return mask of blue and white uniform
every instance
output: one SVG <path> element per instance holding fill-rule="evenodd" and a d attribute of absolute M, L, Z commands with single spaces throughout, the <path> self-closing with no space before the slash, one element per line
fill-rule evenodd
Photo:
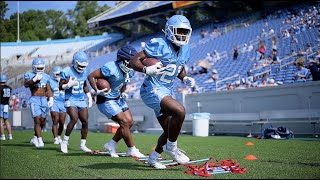
<path fill-rule="evenodd" d="M 71 77 L 76 78 L 78 83 L 77 84 L 77 85 L 65 90 L 65 107 L 69 107 L 73 106 L 78 108 L 78 112 L 87 107 L 88 105 L 86 101 L 85 100 L 85 93 L 83 89 L 85 81 L 86 81 L 88 73 L 87 72 L 85 69 L 83 73 L 77 73 L 73 67 L 65 67 L 61 73 L 61 80 L 67 80 Z"/>
<path fill-rule="evenodd" d="M 144 50 L 148 57 L 155 58 L 161 61 L 165 68 L 164 73 L 158 75 L 152 76 L 146 76 L 145 80 L 140 89 L 140 95 L 142 99 L 146 105 L 154 110 L 157 117 L 161 115 L 160 110 L 161 110 L 160 103 L 162 99 L 166 96 L 173 96 L 173 83 L 176 78 L 182 70 L 184 65 L 189 61 L 190 57 L 190 49 L 189 45 L 185 45 L 180 47 L 180 49 L 177 53 L 169 40 L 161 38 L 152 38 L 149 43 L 147 43 Z"/>
<path fill-rule="evenodd" d="M 115 62 L 108 62 L 100 68 L 102 76 L 110 83 L 111 92 L 105 96 L 105 101 L 103 103 L 99 103 L 99 99 L 104 99 L 104 98 L 98 97 L 97 105 L 100 112 L 104 114 L 109 118 L 110 118 L 118 114 L 123 111 L 125 111 L 129 108 L 123 98 L 121 98 L 121 91 L 122 87 L 126 85 L 125 78 L 125 74 L 120 68 L 117 64 L 117 62 L 113 61 Z M 132 69 L 130 72 L 129 70 L 129 78 L 131 78 L 134 73 Z"/>
<path fill-rule="evenodd" d="M 48 107 L 47 100 L 47 96 L 31 96 L 30 101 L 30 105 L 32 116 L 33 118 L 41 115 L 42 118 L 46 118 L 47 114 Z M 49 84 L 50 77 L 48 74 L 44 73 L 42 73 L 42 79 L 37 83 L 29 87 L 32 92 L 33 87 L 34 88 L 47 88 L 47 84 Z M 36 77 L 36 73 L 32 72 L 31 72 L 24 74 L 24 80 L 31 80 L 35 75 Z"/>
<path fill-rule="evenodd" d="M 59 90 L 59 80 L 58 82 L 55 78 L 51 77 L 49 81 L 51 89 L 53 94 L 54 102 L 53 106 L 50 109 L 50 111 L 57 112 L 66 112 L 66 109 L 64 105 L 65 99 L 65 94 L 64 90 Z"/>

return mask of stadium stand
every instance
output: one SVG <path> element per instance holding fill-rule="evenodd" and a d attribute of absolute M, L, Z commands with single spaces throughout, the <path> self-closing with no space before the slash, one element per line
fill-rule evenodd
<path fill-rule="evenodd" d="M 191 75 L 195 78 L 200 89 L 199 93 L 226 91 L 227 84 L 235 85 L 238 80 L 244 86 L 243 78 L 244 80 L 247 76 L 249 70 L 253 76 L 257 76 L 259 82 L 262 82 L 264 74 L 267 74 L 269 79 L 275 80 L 271 85 L 277 85 L 302 83 L 313 80 L 309 75 L 304 82 L 294 80 L 294 75 L 298 70 L 294 63 L 298 56 L 292 54 L 292 51 L 297 52 L 301 49 L 305 52 L 302 56 L 306 58 L 306 63 L 316 55 L 316 51 L 320 49 L 319 22 L 319 15 L 313 16 L 312 13 L 313 6 L 306 4 L 299 4 L 284 8 L 279 8 L 266 16 L 259 11 L 255 11 L 230 18 L 223 22 L 213 23 L 214 22 L 205 23 L 200 26 L 194 26 L 193 33 L 190 41 L 191 51 L 191 58 L 187 65 L 190 73 L 192 66 L 196 67 L 200 67 L 199 62 L 205 61 L 208 53 L 213 54 L 214 50 L 220 54 L 220 58 L 209 66 L 206 73 Z M 32 57 L 43 55 L 51 58 L 55 58 L 62 54 L 71 54 L 76 49 L 88 50 L 93 53 L 88 68 L 90 72 L 100 67 L 108 61 L 115 61 L 117 49 L 122 43 L 116 43 L 120 40 L 135 47 L 138 51 L 142 50 L 141 42 L 147 42 L 154 37 L 163 37 L 163 33 L 159 31 L 157 33 L 147 34 L 141 37 L 126 39 L 122 34 L 116 34 L 110 39 L 111 34 L 104 36 L 85 37 L 69 40 L 53 40 L 39 43 L 35 42 L 14 43 L 10 44 L 1 43 L 1 51 L 5 55 L 1 55 L 1 59 L 12 59 L 13 56 L 20 55 L 20 57 L 14 59 L 11 63 L 21 62 L 21 64 L 26 64 L 23 61 L 24 57 Z M 126 1 L 88 20 L 88 26 L 93 23 L 127 15 L 137 12 L 158 7 L 172 3 L 172 1 L 156 1 L 152 2 L 140 1 Z M 261 120 L 261 112 L 251 113 L 236 113 L 226 113 L 216 114 L 212 116 L 211 124 L 228 123 L 232 120 L 235 120 L 230 123 L 239 123 L 250 127 L 247 133 L 251 134 L 251 128 L 254 122 Z M 143 74 L 137 73 L 132 79 L 128 86 L 130 86 L 128 94 L 130 99 L 139 99 L 139 89 L 143 80 Z M 279 59 L 276 64 L 264 63 L 260 63 L 272 55 L 272 40 L 275 36 L 277 40 L 277 56 Z M 256 54 L 255 50 L 258 49 L 261 42 L 265 44 L 265 58 L 261 60 L 254 60 Z M 177 90 L 180 88 L 185 88 L 185 85 L 177 81 L 174 85 L 174 90 L 177 99 L 183 101 L 184 95 Z M 29 90 L 23 87 L 17 87 L 14 92 L 27 99 L 30 95 Z M 219 80 L 214 82 L 209 81 L 213 68 L 219 72 Z M 21 75 L 27 70 L 23 69 L 15 78 L 8 81 L 14 83 L 20 83 Z M 298 40 L 297 44 L 292 43 L 292 38 L 288 38 L 283 35 L 286 30 Z M 239 48 L 239 55 L 237 60 L 233 60 L 232 48 Z M 107 46 L 114 47 L 107 53 L 101 50 Z M 306 44 L 310 44 L 312 48 L 312 52 L 307 52 Z M 274 29 L 274 34 L 268 34 L 270 29 Z M 203 39 L 201 32 L 207 32 Z M 249 50 L 248 46 L 252 46 L 252 50 Z M 75 47 L 75 49 L 69 49 L 69 47 Z M 68 56 L 67 61 L 72 57 Z"/>

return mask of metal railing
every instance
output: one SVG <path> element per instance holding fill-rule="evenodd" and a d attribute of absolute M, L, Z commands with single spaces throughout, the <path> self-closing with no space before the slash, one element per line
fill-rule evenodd
<path fill-rule="evenodd" d="M 238 78 L 239 81 L 240 79 L 240 75 L 239 74 L 235 74 L 235 75 L 227 77 L 221 80 L 216 81 L 216 91 L 218 91 L 224 89 L 226 86 L 225 85 L 221 87 L 218 87 L 218 84 L 225 81 L 235 78 L 239 77 Z"/>

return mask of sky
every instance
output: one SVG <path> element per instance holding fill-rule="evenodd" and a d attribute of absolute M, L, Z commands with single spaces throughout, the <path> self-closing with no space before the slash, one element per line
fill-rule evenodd
<path fill-rule="evenodd" d="M 19 9 L 20 13 L 24 11 L 27 11 L 31 9 L 36 10 L 42 10 L 44 11 L 50 9 L 60 10 L 64 12 L 67 12 L 68 9 L 74 9 L 75 5 L 76 5 L 77 1 L 19 1 Z M 10 15 L 16 12 L 17 12 L 17 1 L 7 1 L 5 2 L 9 5 L 6 7 L 10 9 L 6 12 L 5 17 L 7 19 L 9 19 Z M 101 6 L 105 5 L 103 4 L 108 4 L 110 7 L 114 6 L 116 1 L 98 1 L 98 4 Z"/>

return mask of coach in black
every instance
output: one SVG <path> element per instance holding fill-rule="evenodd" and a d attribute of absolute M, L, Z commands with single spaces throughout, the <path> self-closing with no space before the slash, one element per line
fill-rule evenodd
<path fill-rule="evenodd" d="M 1 102 L 0 107 L 0 130 L 1 136 L 0 140 L 6 140 L 4 132 L 4 124 L 5 122 L 8 133 L 8 139 L 11 140 L 12 140 L 12 134 L 11 127 L 10 123 L 8 119 L 9 115 L 9 101 L 12 94 L 12 88 L 6 84 L 7 79 L 6 75 L 1 74 L 0 81 L 0 98 Z"/>

